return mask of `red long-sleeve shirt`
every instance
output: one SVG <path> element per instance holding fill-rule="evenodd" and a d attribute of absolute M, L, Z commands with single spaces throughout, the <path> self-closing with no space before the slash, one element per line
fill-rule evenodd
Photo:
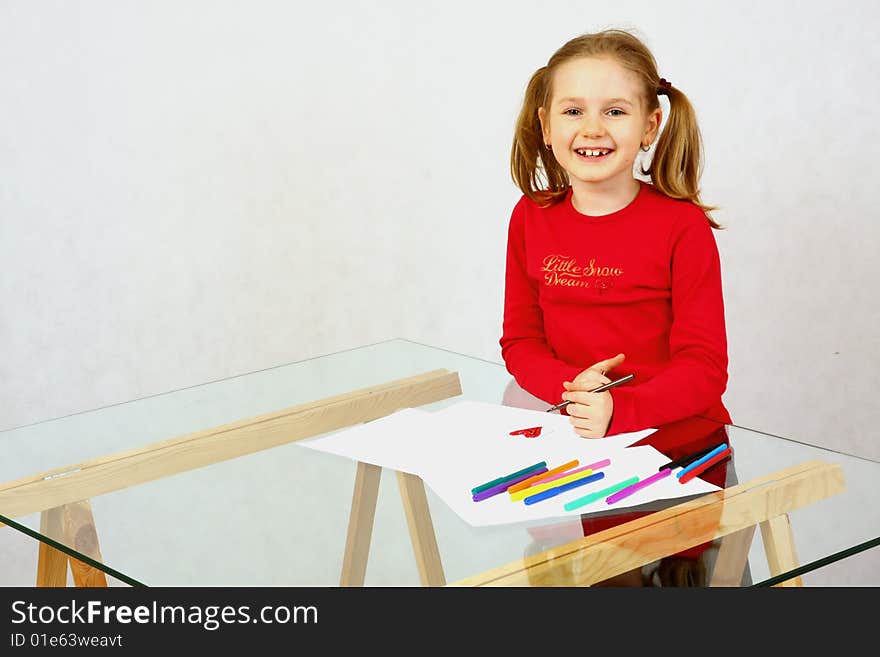
<path fill-rule="evenodd" d="M 524 195 L 513 209 L 509 226 L 501 353 L 507 368 L 522 388 L 552 405 L 561 402 L 564 380 L 570 381 L 584 369 L 597 362 L 624 352 L 625 362 L 607 374 L 612 380 L 633 372 L 636 379 L 611 390 L 614 408 L 607 434 L 641 430 L 699 414 L 729 424 L 730 417 L 721 400 L 727 381 L 727 349 L 719 255 L 711 228 L 704 213 L 694 203 L 669 198 L 641 180 L 637 197 L 621 210 L 601 216 L 582 215 L 572 206 L 570 187 L 564 200 L 544 209 Z"/>

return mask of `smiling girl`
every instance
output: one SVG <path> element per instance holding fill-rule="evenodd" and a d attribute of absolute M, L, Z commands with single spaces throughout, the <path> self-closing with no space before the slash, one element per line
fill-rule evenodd
<path fill-rule="evenodd" d="M 671 455 L 696 440 L 687 427 L 710 421 L 712 441 L 727 440 L 726 427 L 732 421 L 721 399 L 726 387 L 728 360 L 720 265 L 713 229 L 720 228 L 698 196 L 702 141 L 692 105 L 680 89 L 658 75 L 655 59 L 639 38 L 622 30 L 608 30 L 571 39 L 531 76 L 516 127 L 511 156 L 511 177 L 524 194 L 514 208 L 509 222 L 501 352 L 513 380 L 505 393 L 503 404 L 545 410 L 563 400 L 572 402 L 564 409 L 578 434 L 588 439 L 649 428 L 662 429 L 641 441 Z M 717 545 L 704 544 L 609 580 L 605 584 L 640 585 L 659 576 L 662 585 L 704 585 Z M 650 512 L 638 509 L 628 513 L 581 517 L 584 536 Z M 732 460 L 704 478 L 722 487 L 736 482 Z M 613 370 L 616 377 L 634 373 L 634 381 L 598 394 L 589 391 L 611 380 L 605 375 Z M 634 177 L 636 159 L 655 146 L 650 164 L 640 170 L 650 183 Z M 669 117 L 662 133 L 661 94 L 669 99 Z"/>
<path fill-rule="evenodd" d="M 699 415 L 724 423 L 732 421 L 721 400 L 727 381 L 727 350 L 720 263 L 712 229 L 720 228 L 699 199 L 698 182 L 701 160 L 701 139 L 692 105 L 682 91 L 658 75 L 655 59 L 640 39 L 623 30 L 608 30 L 571 39 L 531 76 L 516 128 L 511 157 L 511 177 L 524 194 L 514 208 L 509 222 L 503 327 L 500 343 L 503 359 L 518 391 L 554 406 L 562 400 L 572 401 L 565 410 L 579 435 L 588 438 L 639 430 Z M 616 377 L 634 372 L 634 381 L 602 393 L 587 392 L 607 382 L 612 369 Z M 654 145 L 653 160 L 641 170 L 651 183 L 634 177 L 635 160 Z M 662 134 L 659 95 L 668 96 L 670 113 Z"/>

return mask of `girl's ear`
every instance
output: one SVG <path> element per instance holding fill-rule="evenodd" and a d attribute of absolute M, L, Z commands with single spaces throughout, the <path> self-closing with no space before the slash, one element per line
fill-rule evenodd
<path fill-rule="evenodd" d="M 539 121 L 541 126 L 542 132 L 542 136 L 545 143 L 546 143 L 550 140 L 549 130 L 547 124 L 545 123 L 546 119 L 546 112 L 544 107 L 539 107 L 537 111 Z"/>
<path fill-rule="evenodd" d="M 648 129 L 646 135 L 649 139 L 649 143 L 653 143 L 659 133 L 660 126 L 662 123 L 662 109 L 656 108 L 651 114 L 648 119 Z"/>

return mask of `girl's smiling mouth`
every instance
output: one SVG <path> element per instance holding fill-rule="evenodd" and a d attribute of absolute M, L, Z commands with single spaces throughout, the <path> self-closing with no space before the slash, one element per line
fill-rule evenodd
<path fill-rule="evenodd" d="M 613 149 L 575 149 L 575 152 L 578 158 L 587 161 L 595 162 L 602 161 L 608 157 L 613 151 Z"/>

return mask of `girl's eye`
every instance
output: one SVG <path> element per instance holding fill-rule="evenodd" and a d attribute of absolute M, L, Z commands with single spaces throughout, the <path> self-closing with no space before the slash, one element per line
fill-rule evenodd
<path fill-rule="evenodd" d="M 566 111 L 565 109 L 564 114 L 569 115 L 574 115 L 569 113 L 573 112 L 580 112 L 580 110 L 573 108 L 567 110 Z"/>
<path fill-rule="evenodd" d="M 617 116 L 625 114 L 626 113 L 619 109 L 613 109 L 608 111 L 613 112 L 618 112 L 621 114 L 616 114 L 613 116 Z"/>

